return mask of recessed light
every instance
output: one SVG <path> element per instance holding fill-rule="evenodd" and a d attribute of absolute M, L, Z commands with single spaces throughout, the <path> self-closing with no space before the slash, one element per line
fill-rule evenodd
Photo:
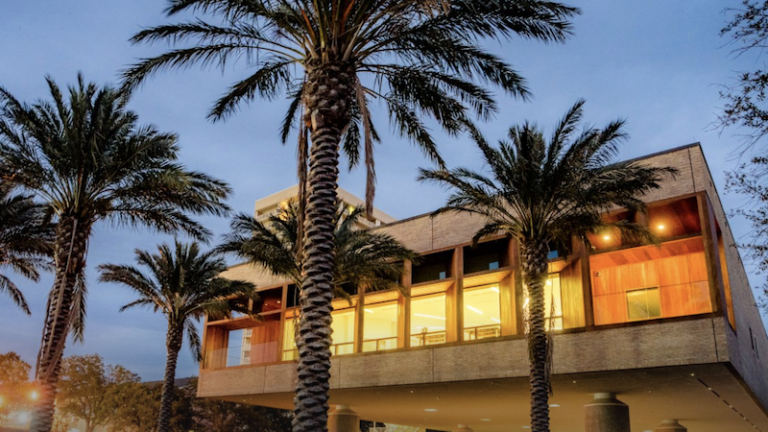
<path fill-rule="evenodd" d="M 366 308 L 365 310 L 364 308 L 365 312 L 370 313 L 374 313 L 374 311 L 370 309 Z"/>
<path fill-rule="evenodd" d="M 561 406 L 558 404 L 550 404 L 549 407 L 552 408 L 556 408 Z"/>
<path fill-rule="evenodd" d="M 436 412 L 437 410 L 438 409 L 430 408 L 426 408 L 428 409 L 424 409 L 424 411 L 429 412 Z"/>
<path fill-rule="evenodd" d="M 666 227 L 665 226 L 664 224 L 660 224 L 656 227 L 660 230 L 662 230 Z"/>
<path fill-rule="evenodd" d="M 610 240 L 610 236 L 608 235 L 604 235 L 603 238 L 605 240 Z"/>
<path fill-rule="evenodd" d="M 480 421 L 483 421 L 487 422 L 491 420 L 492 419 L 483 418 L 485 419 L 480 419 Z"/>

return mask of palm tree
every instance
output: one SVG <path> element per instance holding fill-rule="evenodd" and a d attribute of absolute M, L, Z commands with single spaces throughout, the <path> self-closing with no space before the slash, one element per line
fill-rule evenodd
<path fill-rule="evenodd" d="M 228 268 L 225 262 L 216 252 L 202 253 L 197 243 L 185 244 L 176 241 L 174 250 L 166 244 L 159 246 L 157 255 L 136 249 L 136 262 L 150 272 L 145 274 L 138 268 L 126 265 L 106 264 L 98 266 L 101 273 L 100 281 L 118 283 L 129 287 L 139 295 L 138 299 L 122 307 L 120 311 L 136 306 L 150 306 L 155 312 L 160 311 L 166 316 L 168 323 L 166 339 L 167 356 L 157 432 L 168 432 L 177 360 L 186 330 L 190 348 L 196 361 L 200 361 L 202 357 L 200 340 L 195 325 L 204 315 L 220 316 L 228 314 L 232 310 L 248 313 L 247 303 L 231 302 L 232 298 L 254 298 L 254 284 L 217 277 Z"/>
<path fill-rule="evenodd" d="M 548 251 L 560 244 L 568 244 L 575 235 L 586 240 L 585 234 L 610 229 L 618 229 L 629 238 L 654 240 L 642 226 L 624 221 L 615 223 L 605 222 L 600 215 L 617 206 L 636 211 L 645 211 L 640 197 L 659 187 L 664 175 L 675 173 L 672 168 L 652 167 L 634 161 L 611 163 L 617 154 L 619 144 L 625 137 L 622 120 L 612 122 L 602 129 L 587 127 L 577 133 L 582 115 L 583 101 L 579 101 L 568 112 L 555 130 L 548 143 L 540 129 L 527 123 L 509 128 L 509 142 L 502 141 L 496 149 L 481 140 L 478 144 L 491 171 L 491 177 L 465 168 L 430 170 L 422 170 L 420 179 L 437 182 L 453 190 L 446 205 L 437 212 L 464 212 L 484 216 L 488 222 L 474 235 L 473 242 L 493 233 L 504 233 L 517 240 L 520 248 L 522 277 L 528 305 L 525 311 L 530 364 L 531 410 L 531 430 L 538 432 L 549 432 L 550 356 L 545 321 L 544 288 L 548 273 Z"/>
<path fill-rule="evenodd" d="M 12 185 L 0 179 L 0 268 L 9 268 L 17 273 L 34 281 L 39 280 L 39 270 L 50 267 L 46 258 L 51 252 L 51 244 L 53 243 L 54 225 L 48 222 L 43 207 L 33 201 L 32 196 L 21 194 L 14 194 Z M 0 274 L 0 292 L 5 291 L 19 307 L 27 314 L 31 313 L 22 293 L 12 280 L 5 275 Z"/>
<path fill-rule="evenodd" d="M 560 43 L 570 32 L 569 18 L 580 11 L 553 1 L 465 0 L 170 0 L 167 15 L 193 12 L 212 15 L 221 25 L 198 20 L 149 28 L 133 36 L 134 42 L 194 43 L 139 62 L 124 73 L 125 85 L 131 88 L 159 70 L 185 67 L 195 64 L 223 66 L 243 56 L 256 65 L 256 72 L 232 86 L 213 108 L 209 117 L 219 120 L 234 112 L 240 104 L 261 97 L 272 100 L 285 89 L 292 100 L 283 125 L 283 140 L 299 117 L 299 174 L 302 232 L 301 236 L 303 283 L 298 345 L 299 355 L 294 432 L 326 431 L 330 349 L 334 219 L 340 146 L 349 154 L 351 165 L 355 165 L 363 152 L 368 177 L 366 208 L 372 212 L 374 185 L 373 143 L 378 137 L 370 116 L 372 100 L 382 103 L 397 131 L 418 145 L 431 160 L 442 163 L 435 142 L 420 116 L 432 118 L 452 136 L 464 130 L 477 134 L 471 118 L 473 114 L 487 120 L 497 109 L 493 96 L 482 84 L 495 85 L 511 96 L 528 97 L 523 79 L 503 61 L 480 46 L 479 40 L 516 36 Z M 307 135 L 313 144 L 308 150 Z"/>
<path fill-rule="evenodd" d="M 333 284 L 334 297 L 347 298 L 361 287 L 371 291 L 386 290 L 394 287 L 402 288 L 398 282 L 403 272 L 402 261 L 417 259 L 417 254 L 386 233 L 376 232 L 356 227 L 365 211 L 362 207 L 349 208 L 341 204 L 335 214 Z M 274 274 L 290 278 L 298 286 L 302 286 L 301 262 L 295 247 L 299 230 L 298 204 L 292 200 L 287 207 L 283 208 L 263 222 L 251 216 L 243 214 L 236 216 L 231 223 L 232 231 L 218 249 L 223 252 L 233 253 L 248 261 L 262 266 Z"/>
<path fill-rule="evenodd" d="M 0 177 L 37 197 L 55 217 L 57 224 L 54 243 L 55 280 L 49 297 L 35 376 L 42 395 L 34 409 L 31 432 L 48 432 L 51 428 L 60 364 L 67 335 L 72 331 L 77 339 L 82 340 L 85 311 L 85 293 L 84 272 L 88 245 L 94 224 L 104 219 L 120 225 L 147 226 L 166 232 L 184 231 L 198 238 L 207 237 L 208 231 L 188 217 L 187 213 L 223 215 L 228 210 L 222 201 L 231 193 L 227 185 L 204 174 L 188 170 L 176 161 L 178 152 L 177 137 L 170 133 L 161 133 L 152 126 L 138 126 L 136 114 L 126 109 L 128 94 L 108 87 L 98 88 L 94 83 L 86 84 L 82 76 L 78 76 L 78 85 L 69 88 L 69 97 L 65 99 L 60 89 L 51 79 L 46 78 L 53 101 L 40 101 L 30 105 L 21 103 L 4 88 L 0 88 Z"/>

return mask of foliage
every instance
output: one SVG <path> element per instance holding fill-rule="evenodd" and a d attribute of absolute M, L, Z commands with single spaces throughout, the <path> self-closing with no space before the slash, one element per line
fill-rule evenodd
<path fill-rule="evenodd" d="M 342 148 L 349 155 L 350 169 L 363 159 L 368 175 L 366 206 L 371 211 L 375 178 L 373 143 L 380 140 L 370 114 L 376 100 L 385 108 L 397 132 L 420 147 L 429 158 L 442 164 L 434 139 L 421 118 L 428 117 L 436 120 L 451 136 L 467 129 L 474 130 L 471 115 L 488 120 L 498 108 L 492 94 L 480 84 L 492 84 L 510 95 L 527 98 L 529 93 L 523 78 L 506 63 L 480 46 L 480 40 L 517 36 L 551 42 L 561 42 L 571 33 L 569 20 L 580 10 L 554 2 L 537 1 L 419 0 L 394 1 L 390 0 L 354 1 L 263 0 L 248 2 L 232 0 L 169 0 L 168 15 L 198 14 L 207 18 L 149 28 L 135 35 L 131 41 L 153 43 L 164 41 L 180 47 L 152 58 L 145 59 L 124 72 L 126 86 L 133 87 L 160 70 L 188 67 L 195 64 L 224 66 L 239 59 L 246 59 L 255 69 L 254 73 L 231 86 L 210 111 L 209 117 L 217 121 L 233 114 L 243 104 L 258 98 L 272 100 L 285 93 L 292 101 L 282 126 L 283 142 L 300 117 L 300 172 L 306 170 L 306 130 L 313 121 L 304 100 L 321 90 L 308 85 L 307 74 L 327 66 L 349 67 L 352 79 L 348 84 L 350 117 L 346 122 Z"/>
<path fill-rule="evenodd" d="M 744 206 L 732 211 L 730 215 L 745 218 L 751 226 L 750 241 L 738 245 L 747 251 L 749 258 L 757 264 L 758 270 L 762 273 L 768 272 L 768 188 L 764 181 L 768 172 L 768 157 L 754 157 L 749 164 L 742 164 L 733 171 L 727 173 L 726 190 L 748 197 L 751 205 Z M 768 284 L 764 284 L 763 288 L 768 296 Z"/>
<path fill-rule="evenodd" d="M 14 409 L 27 404 L 31 402 L 30 393 L 33 389 L 29 381 L 30 365 L 21 359 L 19 355 L 14 352 L 8 352 L 4 354 L 0 354 L 0 417 L 5 415 Z"/>
<path fill-rule="evenodd" d="M 62 370 L 59 388 L 57 407 L 65 414 L 69 414 L 82 420 L 85 424 L 85 432 L 92 432 L 97 427 L 106 424 L 110 419 L 116 407 L 123 403 L 117 396 L 116 388 L 124 384 L 137 383 L 140 378 L 121 366 L 107 366 L 98 354 L 93 355 L 73 356 L 65 358 L 62 363 Z"/>
<path fill-rule="evenodd" d="M 640 198 L 658 187 L 664 176 L 675 172 L 673 168 L 653 167 L 636 161 L 614 162 L 618 152 L 618 144 L 625 139 L 622 120 L 612 122 L 602 129 L 585 127 L 580 131 L 583 101 L 579 101 L 569 110 L 547 141 L 542 131 L 528 123 L 510 128 L 507 141 L 501 141 L 496 149 L 480 139 L 478 144 L 491 171 L 490 176 L 463 168 L 421 171 L 421 179 L 436 182 L 452 190 L 445 206 L 436 212 L 462 212 L 482 216 L 487 222 L 473 237 L 473 243 L 489 235 L 503 233 L 515 239 L 520 247 L 522 277 L 526 302 L 525 316 L 530 367 L 531 409 L 531 427 L 534 432 L 549 431 L 548 397 L 551 393 L 552 338 L 546 334 L 544 295 L 545 283 L 548 276 L 548 251 L 577 237 L 587 242 L 586 235 L 610 228 L 619 230 L 625 238 L 655 240 L 643 226 L 627 221 L 611 223 L 602 220 L 602 214 L 617 207 L 644 212 L 645 206 Z"/>
<path fill-rule="evenodd" d="M 349 208 L 342 203 L 335 214 L 334 253 L 334 292 L 337 297 L 347 298 L 361 286 L 373 291 L 395 288 L 402 288 L 399 283 L 403 270 L 402 261 L 417 259 L 417 254 L 386 233 L 357 228 L 364 211 L 363 207 Z M 234 253 L 239 257 L 262 266 L 274 274 L 291 278 L 298 286 L 302 286 L 301 265 L 296 246 L 299 229 L 298 206 L 294 200 L 263 222 L 249 215 L 241 214 L 235 217 L 231 224 L 232 231 L 218 249 L 224 252 Z"/>
<path fill-rule="evenodd" d="M 766 103 L 766 91 L 768 91 L 768 71 L 764 67 L 739 72 L 733 84 L 727 86 L 720 92 L 720 96 L 726 103 L 719 117 L 719 123 L 720 127 L 739 126 L 752 130 L 745 137 L 747 147 L 751 147 L 768 133 L 768 107 Z M 730 8 L 726 10 L 732 13 L 732 19 L 721 30 L 720 35 L 731 37 L 731 43 L 736 45 L 733 52 L 739 56 L 754 52 L 758 56 L 762 55 L 768 40 L 768 1 L 743 0 L 740 8 Z"/>
<path fill-rule="evenodd" d="M 0 178 L 0 269 L 8 268 L 25 277 L 35 281 L 39 280 L 39 270 L 51 268 L 47 258 L 52 253 L 51 246 L 53 241 L 54 225 L 48 221 L 43 207 L 33 201 L 31 196 L 13 192 L 14 186 Z M 29 308 L 20 290 L 6 275 L 0 274 L 0 292 L 5 292 L 10 295 L 12 299 L 25 313 L 30 314 Z"/>
<path fill-rule="evenodd" d="M 117 386 L 114 390 L 114 394 L 117 399 L 121 401 L 115 408 L 110 421 L 110 426 L 115 430 L 135 432 L 154 432 L 157 424 L 157 419 L 159 410 L 160 396 L 159 386 L 151 386 L 143 383 L 131 382 L 127 382 Z"/>

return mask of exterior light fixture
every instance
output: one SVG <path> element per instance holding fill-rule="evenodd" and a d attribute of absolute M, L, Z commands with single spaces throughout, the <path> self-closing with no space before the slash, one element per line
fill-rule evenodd
<path fill-rule="evenodd" d="M 610 240 L 610 236 L 608 235 L 604 235 L 603 238 L 603 240 Z"/>
<path fill-rule="evenodd" d="M 30 394 L 29 396 L 31 400 L 37 400 L 39 397 L 39 393 L 37 391 L 33 390 Z"/>
<path fill-rule="evenodd" d="M 663 224 L 658 224 L 657 227 L 657 229 L 661 230 L 665 229 L 665 225 Z"/>

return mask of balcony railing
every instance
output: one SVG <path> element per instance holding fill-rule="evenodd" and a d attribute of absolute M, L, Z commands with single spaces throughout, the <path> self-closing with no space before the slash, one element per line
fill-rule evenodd
<path fill-rule="evenodd" d="M 368 339 L 363 341 L 363 350 L 364 352 L 388 350 L 397 348 L 397 336 L 392 337 L 375 339 Z"/>
<path fill-rule="evenodd" d="M 468 341 L 471 340 L 477 340 L 497 337 L 501 336 L 501 326 L 498 324 L 491 325 L 479 326 L 464 328 L 464 340 Z"/>
<path fill-rule="evenodd" d="M 446 331 L 441 331 L 439 332 L 433 332 L 416 334 L 410 336 L 411 344 L 412 347 L 417 346 L 423 346 L 441 344 L 446 342 Z"/>

